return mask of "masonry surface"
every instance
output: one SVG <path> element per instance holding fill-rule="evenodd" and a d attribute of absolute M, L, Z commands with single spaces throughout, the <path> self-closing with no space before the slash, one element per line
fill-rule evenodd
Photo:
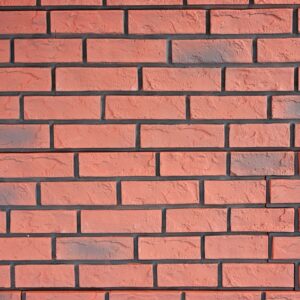
<path fill-rule="evenodd" d="M 300 43 L 298 15 L 299 0 L 0 0 L 0 300 L 300 300 L 300 233 L 299 229 L 300 189 L 299 159 L 300 151 L 300 97 L 299 86 Z"/>

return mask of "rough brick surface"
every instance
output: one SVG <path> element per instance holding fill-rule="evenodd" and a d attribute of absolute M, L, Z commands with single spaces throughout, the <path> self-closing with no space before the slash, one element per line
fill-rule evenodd
<path fill-rule="evenodd" d="M 0 0 L 0 300 L 300 300 L 300 37 L 300 0 Z"/>

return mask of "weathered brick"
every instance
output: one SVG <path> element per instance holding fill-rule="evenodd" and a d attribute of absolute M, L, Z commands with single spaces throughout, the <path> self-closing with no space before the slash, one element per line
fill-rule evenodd
<path fill-rule="evenodd" d="M 18 62 L 32 63 L 55 62 L 82 62 L 82 41 L 78 39 L 16 39 L 15 42 L 15 61 Z"/>
<path fill-rule="evenodd" d="M 143 259 L 147 260 L 154 259 L 152 260 L 161 259 L 200 259 L 200 237 L 141 237 L 138 241 L 138 255 L 139 259 Z"/>
<path fill-rule="evenodd" d="M 190 9 L 188 10 L 129 10 L 128 15 L 129 33 L 134 34 L 188 34 L 205 33 L 205 10 L 192 10 Z"/>
<path fill-rule="evenodd" d="M 2 63 L 6 63 L 10 61 L 10 41 L 8 40 L 0 40 L 0 62 Z"/>
<path fill-rule="evenodd" d="M 297 291 L 270 291 L 266 292 L 266 299 L 269 300 L 276 300 L 280 299 L 293 300 L 298 300 L 300 296 L 300 292 L 299 294 Z M 276 0 L 272 0 L 274 1 Z"/>
<path fill-rule="evenodd" d="M 132 264 L 125 265 L 79 265 L 80 281 L 80 287 L 152 287 L 153 284 L 152 265 Z"/>
<path fill-rule="evenodd" d="M 295 96 L 291 95 L 288 95 L 284 96 L 272 96 L 272 118 L 277 119 L 299 119 L 300 117 L 300 97 L 296 95 Z"/>
<path fill-rule="evenodd" d="M 15 177 L 19 178 L 26 177 L 66 177 L 73 176 L 73 155 L 69 153 L 4 153 L 0 155 L 0 177 Z"/>
<path fill-rule="evenodd" d="M 267 104 L 266 97 L 260 96 L 191 96 L 190 102 L 191 110 L 191 118 L 194 119 L 265 119 L 267 116 Z"/>
<path fill-rule="evenodd" d="M 270 263 L 266 264 L 244 263 L 234 264 L 225 264 L 223 266 L 223 286 L 226 287 L 287 287 L 293 287 L 294 283 L 294 264 L 274 264 Z"/>
<path fill-rule="evenodd" d="M 26 293 L 26 299 L 29 300 L 50 300 L 54 298 L 58 300 L 104 300 L 105 298 L 105 292 L 95 291 L 51 291 L 51 293 L 47 292 L 31 291 L 27 292 Z"/>
<path fill-rule="evenodd" d="M 89 62 L 104 62 L 108 63 L 113 62 L 157 62 L 166 62 L 166 42 L 163 40 L 158 40 L 150 39 L 146 40 L 138 39 L 88 39 L 87 44 L 87 58 Z"/>
<path fill-rule="evenodd" d="M 105 210 L 99 211 L 93 210 L 83 210 L 81 213 L 81 220 L 82 232 L 87 233 L 95 233 L 99 232 L 108 233 L 155 233 L 161 232 L 161 210 Z"/>
<path fill-rule="evenodd" d="M 273 243 L 272 244 L 272 258 L 277 259 L 299 259 L 300 236 L 290 237 L 276 236 L 272 238 Z"/>
<path fill-rule="evenodd" d="M 166 300 L 180 300 L 180 292 L 176 291 L 111 291 L 110 294 L 110 299 L 113 300 L 138 300 L 142 299 L 147 300 L 157 300 L 161 299 Z"/>
<path fill-rule="evenodd" d="M 85 68 L 79 67 L 70 67 L 68 68 L 60 68 L 56 69 L 56 89 L 59 91 L 87 91 L 110 90 L 126 90 L 133 91 L 137 89 L 137 70 L 134 68 L 129 68 L 124 67 L 118 68 L 103 68 L 89 67 Z"/>
<path fill-rule="evenodd" d="M 121 10 L 117 11 L 110 10 L 108 11 L 103 11 L 99 10 L 95 11 L 87 10 L 82 11 L 74 10 L 67 11 L 64 10 L 60 11 L 51 11 L 51 32 L 56 33 L 73 33 L 77 34 L 84 33 L 112 34 L 117 33 L 123 33 L 123 13 Z"/>
<path fill-rule="evenodd" d="M 294 153 L 290 152 L 233 152 L 231 155 L 231 175 L 238 175 L 236 176 L 249 175 L 294 175 Z"/>
<path fill-rule="evenodd" d="M 271 180 L 270 185 L 270 199 L 271 203 L 299 203 L 300 181 L 298 180 L 276 179 L 278 180 Z"/>
<path fill-rule="evenodd" d="M 234 235 L 230 236 L 225 235 L 221 236 L 205 236 L 205 258 L 210 259 L 268 259 L 268 237 L 259 235 Z"/>
<path fill-rule="evenodd" d="M 182 4 L 182 0 L 107 0 L 107 4 L 110 5 L 151 5 L 180 5 Z"/>
<path fill-rule="evenodd" d="M 274 232 L 294 232 L 294 210 L 291 208 L 233 208 L 231 211 L 231 231 L 251 231 Z"/>
<path fill-rule="evenodd" d="M 159 264 L 157 269 L 158 277 L 158 287 L 178 287 L 182 286 L 199 287 L 217 287 L 217 264 Z"/>
<path fill-rule="evenodd" d="M 185 98 L 181 96 L 106 96 L 106 105 L 105 118 L 108 119 L 120 120 L 125 119 L 185 119 L 186 115 L 185 106 Z"/>
<path fill-rule="evenodd" d="M 100 5 L 102 4 L 102 0 L 41 0 L 41 4 L 46 6 L 47 5 L 51 6 L 52 5 L 58 6 L 61 5 L 81 5 L 85 6 L 90 5 Z"/>
<path fill-rule="evenodd" d="M 0 287 L 7 288 L 9 288 L 11 285 L 11 278 L 10 274 L 11 274 L 10 270 L 10 266 L 8 265 L 1 265 L 0 268 Z M 16 300 L 15 297 L 10 298 L 13 300 Z M 8 294 L 3 294 L 4 297 Z M 9 300 L 11 299 L 9 298 L 8 298 Z"/>
<path fill-rule="evenodd" d="M 35 125 L 27 124 L 25 125 L 0 125 L 0 148 L 49 148 L 50 144 L 49 125 L 41 125 L 39 124 Z"/>
<path fill-rule="evenodd" d="M 153 68 L 147 67 L 143 69 L 143 86 L 144 90 L 149 91 L 216 91 L 220 91 L 221 87 L 221 76 L 220 69 L 216 68 Z"/>
<path fill-rule="evenodd" d="M 227 214 L 226 209 L 218 209 L 196 208 L 184 208 L 180 209 L 168 209 L 166 216 L 166 228 L 167 232 L 221 232 L 226 231 L 227 227 Z"/>
<path fill-rule="evenodd" d="M 160 155 L 160 171 L 161 175 L 166 176 L 193 176 L 226 175 L 226 152 L 162 152 Z"/>
<path fill-rule="evenodd" d="M 51 287 L 74 287 L 75 283 L 74 272 L 74 266 L 70 265 L 59 265 L 17 265 L 15 268 L 15 273 L 16 287 L 28 287 L 32 288 Z"/>
<path fill-rule="evenodd" d="M 109 153 L 80 153 L 79 157 L 79 161 L 80 169 L 79 171 L 81 176 L 151 176 L 155 175 L 155 157 L 154 153 L 148 152 L 140 153 L 142 152 L 113 152 Z"/>
<path fill-rule="evenodd" d="M 0 185 L 0 204 L 1 206 L 8 205 L 35 205 L 36 203 L 35 187 L 35 183 L 23 182 L 1 182 Z"/>
<path fill-rule="evenodd" d="M 0 0 L 0 6 L 35 6 L 36 4 L 36 0 Z"/>
<path fill-rule="evenodd" d="M 54 125 L 54 146 L 57 148 L 129 148 L 135 146 L 135 125 L 119 124 L 114 124 L 88 125 L 77 124 L 75 125 Z"/>
<path fill-rule="evenodd" d="M 28 120 L 62 120 L 60 119 L 69 120 L 79 120 L 92 119 L 99 120 L 100 116 L 100 96 L 25 96 L 24 99 L 24 118 Z"/>
<path fill-rule="evenodd" d="M 41 201 L 43 205 L 112 205 L 116 204 L 116 186 L 114 182 L 97 182 L 94 181 L 90 182 L 41 182 Z M 1 191 L 1 184 L 0 189 Z"/>
<path fill-rule="evenodd" d="M 76 211 L 50 210 L 15 210 L 11 212 L 11 232 L 16 233 L 73 233 L 77 231 Z"/>
<path fill-rule="evenodd" d="M 1 233 L 5 233 L 6 231 L 7 226 L 6 221 L 6 212 L 4 211 L 0 211 L 0 231 Z M 1 274 L 0 277 L 1 278 Z M 1 283 L 1 280 L 0 281 Z"/>
<path fill-rule="evenodd" d="M 294 90 L 294 72 L 293 68 L 227 68 L 226 71 L 226 90 L 229 91 L 285 91 Z"/>
<path fill-rule="evenodd" d="M 288 147 L 290 144 L 290 124 L 230 124 L 230 141 L 229 143 L 231 147 Z"/>
<path fill-rule="evenodd" d="M 216 34 L 255 34 L 288 33 L 292 32 L 292 9 L 266 9 L 232 10 L 226 9 L 228 10 L 212 10 L 211 15 L 211 33 Z"/>
<path fill-rule="evenodd" d="M 20 112 L 19 111 L 19 101 L 18 97 L 12 96 L 1 96 L 0 99 L 0 119 L 18 119 L 19 117 Z"/>
<path fill-rule="evenodd" d="M 186 299 L 189 300 L 243 300 L 260 300 L 261 298 L 261 294 L 260 292 L 252 291 L 187 291 L 186 294 Z"/>
<path fill-rule="evenodd" d="M 176 124 L 174 125 L 141 125 L 141 147 L 148 148 L 167 148 L 174 147 L 178 148 L 185 147 L 224 147 L 224 125 L 198 124 Z"/>
<path fill-rule="evenodd" d="M 266 203 L 266 185 L 265 181 L 243 180 L 235 180 L 225 181 L 215 180 L 213 181 L 205 181 L 205 194 L 204 198 L 205 200 L 205 204 L 218 204 L 222 205 L 227 204 L 251 204 Z"/>
<path fill-rule="evenodd" d="M 122 189 L 122 204 L 127 205 L 136 205 L 159 204 L 186 204 L 199 203 L 199 183 L 196 181 L 131 181 L 123 181 L 121 191 Z"/>
<path fill-rule="evenodd" d="M 50 68 L 23 68 L 17 67 L 19 68 L 0 68 L 0 91 L 50 91 L 51 87 L 51 72 Z M 1 18 L 1 11 L 0 13 L 0 20 Z"/>
<path fill-rule="evenodd" d="M 133 239 L 129 237 L 68 237 L 66 238 L 57 238 L 56 247 L 57 259 L 68 260 L 112 260 L 133 259 Z"/>
<path fill-rule="evenodd" d="M 252 63 L 252 41 L 248 40 L 234 39 L 235 40 L 227 39 L 216 39 L 214 40 L 176 40 L 172 41 L 172 58 L 173 62 L 180 63 L 223 63 L 227 62 L 240 63 Z"/>

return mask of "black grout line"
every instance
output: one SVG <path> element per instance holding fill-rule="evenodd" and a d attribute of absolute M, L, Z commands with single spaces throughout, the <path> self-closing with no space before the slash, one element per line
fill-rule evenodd
<path fill-rule="evenodd" d="M 87 61 L 87 38 L 83 38 L 82 43 L 82 60 L 85 64 Z"/>
<path fill-rule="evenodd" d="M 295 208 L 294 211 L 294 230 L 295 232 L 299 232 L 299 208 Z"/>
<path fill-rule="evenodd" d="M 156 164 L 155 171 L 155 176 L 158 176 L 159 178 L 160 174 L 160 153 L 158 152 L 159 153 L 155 153 L 155 166 Z"/>
<path fill-rule="evenodd" d="M 24 119 L 24 96 L 21 95 L 19 99 L 19 117 L 22 122 Z"/>
<path fill-rule="evenodd" d="M 37 206 L 41 206 L 41 186 L 40 182 L 37 182 L 36 187 L 36 204 Z"/>
<path fill-rule="evenodd" d="M 135 236 L 133 240 L 134 244 L 134 260 L 138 261 L 139 260 L 138 251 L 138 236 Z"/>
<path fill-rule="evenodd" d="M 47 11 L 46 16 L 46 29 L 47 27 L 46 31 L 48 35 L 51 35 L 51 18 L 50 11 Z"/>
<path fill-rule="evenodd" d="M 54 235 L 51 239 L 51 256 L 52 260 L 56 260 L 57 256 L 56 258 L 56 238 Z"/>
<path fill-rule="evenodd" d="M 172 58 L 172 40 L 167 40 L 166 43 L 167 43 L 166 48 L 167 58 L 167 62 L 168 64 L 172 64 L 173 59 Z"/>
<path fill-rule="evenodd" d="M 186 102 L 185 100 L 186 110 L 186 120 L 190 120 L 191 118 L 191 107 L 190 102 L 191 104 L 190 100 L 190 96 L 186 96 Z"/>
<path fill-rule="evenodd" d="M 100 107 L 101 105 L 100 109 L 101 107 L 101 113 L 100 111 L 101 115 L 100 118 L 101 120 L 105 120 L 106 103 L 106 98 L 103 94 L 103 96 L 101 96 Z"/>
<path fill-rule="evenodd" d="M 117 206 L 123 205 L 122 204 L 122 192 L 121 181 L 117 181 L 116 184 L 116 192 Z"/>
<path fill-rule="evenodd" d="M 293 20 L 292 27 L 293 27 L 292 31 L 294 34 L 298 34 L 298 10 L 299 9 L 295 8 L 293 10 Z"/>
<path fill-rule="evenodd" d="M 143 90 L 143 69 L 142 67 L 138 67 L 137 71 L 138 73 L 138 90 L 141 91 Z"/>
<path fill-rule="evenodd" d="M 55 92 L 56 90 L 56 67 L 52 67 L 51 70 L 51 82 L 52 80 L 51 88 L 52 92 Z"/>
<path fill-rule="evenodd" d="M 123 31 L 124 29 L 124 34 L 127 35 L 128 35 L 129 31 L 128 16 L 128 10 L 124 10 L 124 18 L 123 16 L 124 20 L 124 27 Z"/>
<path fill-rule="evenodd" d="M 227 208 L 227 232 L 231 232 L 231 208 L 229 208 L 231 207 Z"/>
<path fill-rule="evenodd" d="M 253 54 L 253 63 L 257 63 L 258 61 L 257 50 L 258 52 L 257 43 L 257 39 L 254 39 L 253 42 L 253 46 L 252 50 Z"/>
<path fill-rule="evenodd" d="M 10 63 L 14 63 L 15 61 L 15 42 L 13 38 L 11 38 L 10 41 Z"/>
<path fill-rule="evenodd" d="M 270 120 L 272 119 L 272 98 L 271 96 L 267 96 L 267 119 Z M 273 119 L 272 122 L 274 121 Z"/>
<path fill-rule="evenodd" d="M 269 233 L 268 235 L 268 260 L 271 260 L 273 255 L 273 238 Z"/>
<path fill-rule="evenodd" d="M 81 226 L 81 210 L 78 210 L 77 213 L 76 220 L 77 218 L 76 222 L 77 220 L 77 233 L 82 233 Z"/>
<path fill-rule="evenodd" d="M 211 23 L 210 10 L 207 10 L 206 13 L 206 33 L 208 36 L 211 32 Z"/>
<path fill-rule="evenodd" d="M 11 264 L 10 267 L 10 274 L 11 284 L 11 288 L 15 288 L 16 287 L 15 282 L 15 268 L 14 264 Z"/>
<path fill-rule="evenodd" d="M 79 288 L 80 286 L 80 281 L 79 266 L 77 265 L 74 266 L 75 283 L 75 287 Z"/>
<path fill-rule="evenodd" d="M 199 183 L 199 201 L 201 206 L 204 206 L 205 204 L 205 187 L 204 180 L 201 180 Z"/>
<path fill-rule="evenodd" d="M 218 288 L 222 288 L 223 281 L 222 276 L 223 278 L 222 274 L 223 276 L 222 271 L 223 273 L 222 263 L 218 263 Z"/>
<path fill-rule="evenodd" d="M 167 219 L 166 221 L 167 217 L 167 212 L 166 208 L 163 208 L 162 211 L 162 228 L 161 232 L 164 233 L 166 233 L 166 227 Z"/>
<path fill-rule="evenodd" d="M 205 238 L 204 234 L 201 238 L 201 247 L 200 252 L 202 261 L 204 258 L 205 260 Z"/>
<path fill-rule="evenodd" d="M 49 125 L 49 133 L 50 149 L 55 149 L 54 140 L 54 125 L 55 124 L 51 123 Z"/>
<path fill-rule="evenodd" d="M 294 90 L 297 91 L 299 90 L 299 68 L 297 67 L 295 67 L 294 72 Z"/>
<path fill-rule="evenodd" d="M 11 209 L 7 209 L 6 214 L 6 233 L 10 233 L 11 221 Z"/>
<path fill-rule="evenodd" d="M 141 124 L 139 123 L 137 123 L 136 126 L 135 145 L 136 145 L 135 147 L 136 149 L 140 149 L 141 147 Z"/>
<path fill-rule="evenodd" d="M 266 292 L 263 291 L 261 294 L 261 300 L 266 300 Z"/>
<path fill-rule="evenodd" d="M 80 170 L 79 167 L 80 167 L 79 164 L 79 155 L 78 153 L 74 153 L 74 178 L 78 178 L 80 177 L 79 170 Z"/>
<path fill-rule="evenodd" d="M 21 300 L 26 300 L 26 292 L 22 291 L 21 294 Z"/>
<path fill-rule="evenodd" d="M 153 264 L 153 287 L 158 287 L 158 272 L 157 268 L 158 268 L 157 264 Z"/>
<path fill-rule="evenodd" d="M 221 91 L 226 91 L 226 67 L 222 67 L 221 70 Z"/>

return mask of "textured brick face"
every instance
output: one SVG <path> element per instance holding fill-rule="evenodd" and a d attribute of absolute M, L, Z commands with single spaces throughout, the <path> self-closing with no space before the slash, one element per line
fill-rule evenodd
<path fill-rule="evenodd" d="M 0 300 L 300 300 L 300 37 L 300 0 L 0 0 Z"/>

